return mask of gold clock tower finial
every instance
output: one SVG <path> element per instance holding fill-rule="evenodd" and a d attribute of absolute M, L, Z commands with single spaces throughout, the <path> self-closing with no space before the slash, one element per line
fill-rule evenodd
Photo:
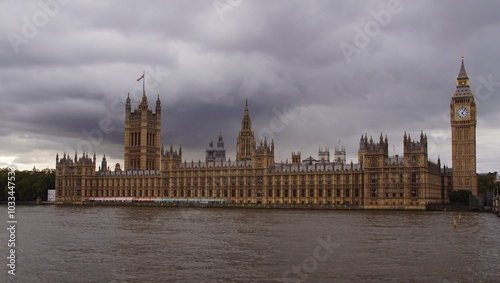
<path fill-rule="evenodd" d="M 469 80 L 468 75 L 466 71 L 464 61 L 464 57 L 462 53 L 462 57 L 460 70 L 457 77 L 457 91 L 459 91 L 454 94 L 458 94 L 465 95 L 463 94 L 472 95 L 472 93 L 469 88 Z M 464 91 L 467 93 L 462 93 Z"/>

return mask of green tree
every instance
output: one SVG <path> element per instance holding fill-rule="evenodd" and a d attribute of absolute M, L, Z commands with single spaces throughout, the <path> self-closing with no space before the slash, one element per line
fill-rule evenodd
<path fill-rule="evenodd" d="M 55 172 L 47 174 L 45 172 L 17 171 L 15 171 L 15 196 L 17 201 L 34 201 L 39 197 L 43 200 L 47 200 L 47 190 L 55 188 Z M 8 168 L 0 169 L 0 201 L 7 201 L 8 197 Z"/>
<path fill-rule="evenodd" d="M 1 170 L 0 168 L 0 200 L 5 201 L 3 200 L 7 200 L 8 194 L 7 195 L 8 189 L 8 171 L 6 168 L 2 168 Z"/>
<path fill-rule="evenodd" d="M 449 196 L 450 202 L 455 203 L 460 203 L 469 204 L 469 196 L 472 194 L 470 190 L 460 190 L 456 191 L 452 191 Z"/>
<path fill-rule="evenodd" d="M 489 174 L 487 175 L 479 175 L 478 178 L 478 190 L 479 194 L 484 194 L 488 192 L 495 192 L 496 187 L 497 185 L 495 181 L 496 175 L 497 174 Z"/>

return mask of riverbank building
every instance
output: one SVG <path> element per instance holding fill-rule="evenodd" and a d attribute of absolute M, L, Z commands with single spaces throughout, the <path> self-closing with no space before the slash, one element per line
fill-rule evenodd
<path fill-rule="evenodd" d="M 414 134 L 404 132 L 401 136 L 404 149 L 402 156 L 389 156 L 389 139 L 382 133 L 374 137 L 365 133 L 360 136 L 357 162 L 346 162 L 346 151 L 344 147 L 336 147 L 331 161 L 329 147 L 319 147 L 317 160 L 311 156 L 303 159 L 300 152 L 291 152 L 291 162 L 275 161 L 275 140 L 256 140 L 253 130 L 248 101 L 245 102 L 241 126 L 236 142 L 236 159 L 227 158 L 221 132 L 216 147 L 210 141 L 204 161 L 182 161 L 182 146 L 176 148 L 171 144 L 166 149 L 161 143 L 161 104 L 159 95 L 153 111 L 149 106 L 145 91 L 137 108 L 132 111 L 130 97 L 126 99 L 125 110 L 124 164 L 110 168 L 104 156 L 99 167 L 95 154 L 91 157 L 86 153 L 72 157 L 65 153 L 61 156 L 56 155 L 56 202 L 112 201 L 163 201 L 202 202 L 213 201 L 244 206 L 261 205 L 277 207 L 306 207 L 380 209 L 423 209 L 432 204 L 447 204 L 449 194 L 452 190 L 469 189 L 477 196 L 476 153 L 476 132 L 477 110 L 462 57 L 462 63 L 457 79 L 456 90 L 451 98 L 450 113 L 452 136 L 452 169 L 442 165 L 441 161 L 433 162 L 428 157 L 428 140 L 425 132 Z"/>

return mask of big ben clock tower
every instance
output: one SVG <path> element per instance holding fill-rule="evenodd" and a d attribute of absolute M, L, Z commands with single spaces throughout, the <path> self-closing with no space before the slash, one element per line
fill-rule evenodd
<path fill-rule="evenodd" d="M 460 71 L 457 78 L 457 85 L 456 90 L 452 96 L 450 107 L 450 115 L 452 134 L 452 144 L 453 190 L 470 190 L 474 196 L 478 194 L 476 167 L 476 136 L 477 110 L 473 92 L 470 89 L 468 76 L 465 69 L 463 55 Z"/>

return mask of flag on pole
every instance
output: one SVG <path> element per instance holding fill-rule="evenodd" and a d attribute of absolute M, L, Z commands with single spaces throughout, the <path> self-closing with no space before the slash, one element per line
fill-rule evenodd
<path fill-rule="evenodd" d="M 142 79 L 143 85 L 143 95 L 145 98 L 145 71 L 144 71 L 142 76 L 141 77 L 137 79 L 137 81 L 141 81 Z"/>

